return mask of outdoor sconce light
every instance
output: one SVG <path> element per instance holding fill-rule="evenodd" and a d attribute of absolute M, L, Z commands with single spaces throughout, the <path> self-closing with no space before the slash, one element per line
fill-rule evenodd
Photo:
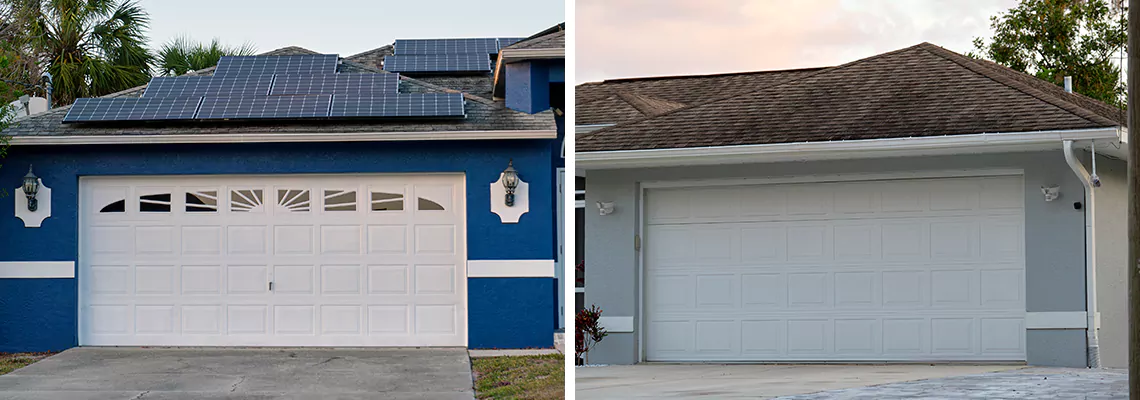
<path fill-rule="evenodd" d="M 608 215 L 614 212 L 615 205 L 614 202 L 604 202 L 598 201 L 597 206 L 599 211 L 599 215 L 604 216 Z"/>
<path fill-rule="evenodd" d="M 31 164 L 29 167 L 29 171 L 23 178 L 23 184 L 22 189 L 27 199 L 27 207 L 28 211 L 35 212 L 38 208 L 38 200 L 35 198 L 39 190 L 39 180 L 32 170 Z"/>
<path fill-rule="evenodd" d="M 518 171 L 513 168 L 513 160 L 509 160 L 507 168 L 502 172 L 502 181 L 503 185 L 506 190 L 505 199 L 505 205 L 509 207 L 513 207 L 515 203 L 515 192 L 519 183 Z"/>
<path fill-rule="evenodd" d="M 1055 200 L 1061 196 L 1060 187 L 1056 185 L 1052 186 L 1042 186 L 1041 190 L 1044 196 L 1045 202 L 1051 202 Z"/>

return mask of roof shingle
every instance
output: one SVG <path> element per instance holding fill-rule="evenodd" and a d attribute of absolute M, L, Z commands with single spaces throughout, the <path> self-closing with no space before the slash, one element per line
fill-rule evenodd
<path fill-rule="evenodd" d="M 924 42 L 919 45 L 875 56 L 836 67 L 807 72 L 771 85 L 751 87 L 749 92 L 715 96 L 705 102 L 690 100 L 690 106 L 596 131 L 577 138 L 577 151 L 598 151 L 700 147 L 954 135 L 960 134 L 1082 129 L 1124 126 L 1123 114 L 1114 108 L 1081 95 L 1068 93 L 1049 83 L 995 64 L 972 59 Z"/>

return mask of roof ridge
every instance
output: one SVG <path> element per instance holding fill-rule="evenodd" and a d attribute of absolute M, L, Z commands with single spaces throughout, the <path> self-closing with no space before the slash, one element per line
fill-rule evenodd
<path fill-rule="evenodd" d="M 916 46 L 931 54 L 947 60 L 997 83 L 1011 88 L 1052 106 L 1056 107 L 1093 123 L 1104 124 L 1118 126 L 1119 123 L 1100 115 L 1077 104 L 1045 92 L 1017 80 L 994 73 L 990 70 L 992 66 L 984 66 L 974 59 L 953 52 L 928 42 L 924 42 Z M 995 63 L 996 67 L 1003 68 L 1011 72 L 1022 74 L 1022 72 Z M 1035 80 L 1040 78 L 1030 76 Z"/>
<path fill-rule="evenodd" d="M 362 56 L 368 54 L 378 52 L 384 49 L 389 48 L 394 48 L 395 45 L 389 44 L 380 47 L 369 50 L 364 51 L 350 56 L 344 57 L 346 60 Z"/>
<path fill-rule="evenodd" d="M 584 139 L 606 133 L 611 130 L 616 130 L 617 128 L 640 123 L 652 119 L 662 117 L 687 110 L 724 101 L 754 94 L 765 91 L 822 74 L 847 68 L 854 65 L 884 57 L 916 48 L 923 44 L 920 44 L 856 60 L 833 67 L 825 67 L 819 70 L 797 77 L 785 80 L 759 89 L 721 97 L 698 103 L 692 104 L 663 113 L 638 119 L 624 123 L 618 124 L 591 132 L 579 138 Z"/>
<path fill-rule="evenodd" d="M 606 79 L 599 81 L 587 82 L 581 83 L 575 86 L 594 85 L 602 85 L 608 83 L 618 83 L 648 81 L 655 80 L 678 79 L 710 78 L 719 77 L 768 74 L 794 72 L 801 71 L 811 71 L 827 69 L 832 67 L 806 67 L 802 68 L 796 68 L 772 70 L 750 71 L 725 72 L 705 74 L 679 75 L 666 75 L 643 77 L 633 77 Z"/>

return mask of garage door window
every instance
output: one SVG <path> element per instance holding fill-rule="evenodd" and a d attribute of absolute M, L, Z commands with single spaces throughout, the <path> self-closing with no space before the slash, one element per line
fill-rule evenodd
<path fill-rule="evenodd" d="M 324 190 L 325 202 L 325 211 L 356 211 L 356 191 L 334 190 Z"/>
<path fill-rule="evenodd" d="M 402 193 L 376 192 L 371 192 L 371 211 L 400 211 L 404 209 L 403 203 L 404 197 Z"/>
<path fill-rule="evenodd" d="M 230 206 L 232 211 L 237 212 L 257 212 L 261 211 L 263 202 L 263 191 L 259 189 L 240 189 L 231 191 L 231 201 Z"/>
<path fill-rule="evenodd" d="M 106 205 L 102 209 L 101 207 L 100 213 L 121 213 L 125 212 L 125 200 L 118 200 Z"/>
<path fill-rule="evenodd" d="M 189 213 L 213 213 L 217 212 L 217 190 L 209 190 L 207 191 L 197 191 L 187 192 L 185 196 L 185 211 Z"/>
<path fill-rule="evenodd" d="M 306 189 L 278 189 L 278 204 L 280 208 L 288 212 L 301 213 L 308 213 L 311 209 L 310 191 Z"/>
<path fill-rule="evenodd" d="M 160 193 L 140 196 L 139 205 L 139 212 L 171 212 L 171 197 L 171 193 Z"/>

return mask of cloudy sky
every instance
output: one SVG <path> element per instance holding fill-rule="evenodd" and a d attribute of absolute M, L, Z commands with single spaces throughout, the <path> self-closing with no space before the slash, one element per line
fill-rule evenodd
<path fill-rule="evenodd" d="M 347 56 L 389 44 L 398 38 L 529 36 L 565 20 L 565 3 L 561 0 L 424 0 L 402 1 L 348 0 L 317 1 L 279 0 L 197 0 L 193 1 L 141 0 L 141 4 L 151 16 L 150 33 L 154 49 L 176 35 L 187 35 L 202 42 L 217 37 L 229 44 L 252 43 L 262 52 L 288 46 L 299 46 L 316 51 Z"/>
<path fill-rule="evenodd" d="M 576 78 L 579 83 L 609 78 L 727 72 L 831 66 L 924 42 L 930 42 L 960 53 L 971 51 L 973 37 L 989 35 L 989 17 L 1016 6 L 1016 0 L 635 0 L 576 0 L 576 37 L 577 45 Z"/>

